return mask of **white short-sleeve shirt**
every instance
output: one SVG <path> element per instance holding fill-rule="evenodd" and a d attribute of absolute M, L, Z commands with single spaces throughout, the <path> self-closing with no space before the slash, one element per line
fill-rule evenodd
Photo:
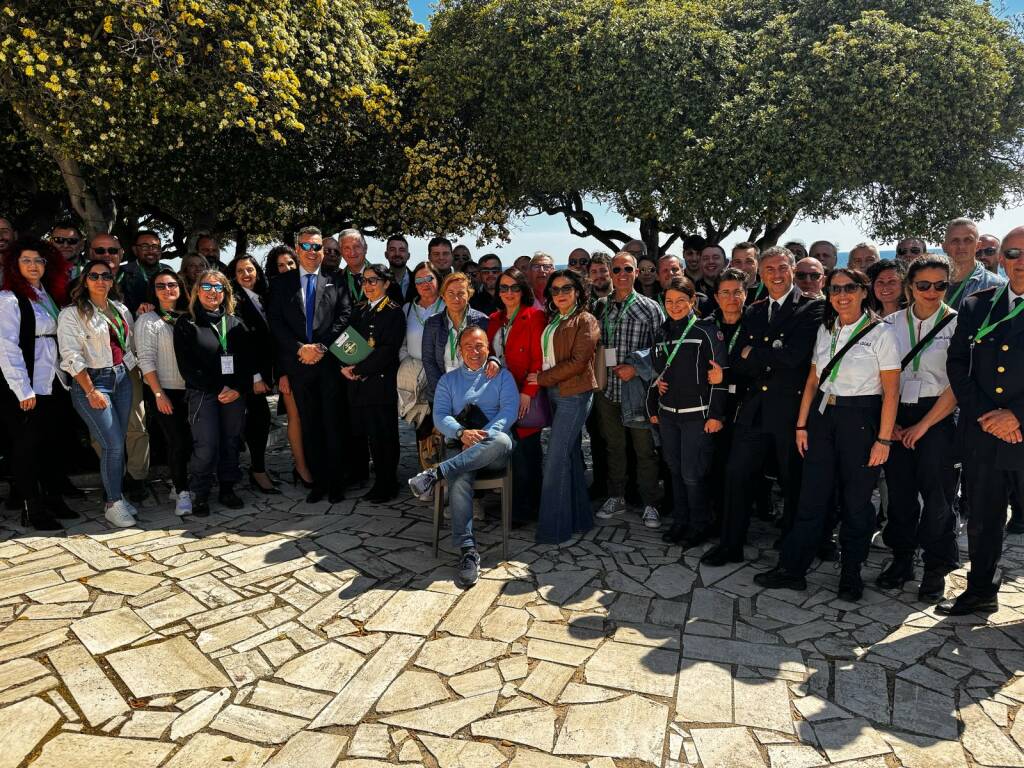
<path fill-rule="evenodd" d="M 826 378 L 821 388 L 823 392 L 843 397 L 879 395 L 883 392 L 879 372 L 889 370 L 899 370 L 901 358 L 893 331 L 885 322 L 881 322 L 855 344 L 843 357 L 834 382 Z M 812 361 L 819 376 L 832 357 L 834 330 L 830 331 L 823 325 L 818 332 Z M 857 323 L 839 328 L 834 348 L 837 354 L 852 336 Z"/>
<path fill-rule="evenodd" d="M 957 325 L 956 317 L 944 326 L 919 356 L 919 366 L 915 372 L 913 361 L 909 362 L 901 375 L 901 391 L 905 388 L 908 381 L 920 381 L 919 396 L 924 398 L 939 397 L 949 386 L 949 380 L 946 371 L 946 362 L 949 346 Z M 908 324 L 908 313 L 913 323 L 915 340 L 919 341 L 933 329 L 943 315 L 943 310 L 938 310 L 928 318 L 922 321 L 913 314 L 912 309 L 908 307 L 889 316 L 885 321 L 891 328 L 901 359 L 909 353 L 913 347 Z"/>

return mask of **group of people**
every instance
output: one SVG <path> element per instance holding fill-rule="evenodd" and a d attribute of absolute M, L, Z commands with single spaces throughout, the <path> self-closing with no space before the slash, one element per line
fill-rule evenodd
<path fill-rule="evenodd" d="M 214 483 L 222 505 L 237 509 L 242 443 L 250 453 L 249 483 L 261 493 L 279 493 L 263 462 L 271 418 L 267 396 L 277 391 L 294 459 L 293 481 L 307 486 L 307 502 L 338 501 L 357 483 L 373 482 L 364 499 L 382 503 L 398 495 L 399 419 L 415 426 L 421 470 L 408 484 L 424 500 L 445 481 L 460 584 L 477 580 L 480 561 L 472 526 L 482 509 L 472 481 L 481 470 L 512 472 L 514 521 L 536 520 L 536 541 L 558 545 L 637 504 L 643 526 L 657 530 L 668 515 L 663 541 L 691 547 L 718 540 L 702 557 L 712 566 L 742 561 L 752 512 L 771 517 L 774 481 L 783 499 L 778 566 L 756 578 L 764 587 L 802 589 L 815 557 L 833 558 L 838 525 L 841 598 L 856 602 L 864 591 L 861 570 L 878 523 L 871 495 L 880 488 L 885 508 L 883 539 L 893 554 L 877 585 L 895 589 L 916 578 L 915 557 L 922 554 L 921 600 L 942 601 L 946 575 L 958 565 L 956 515 L 968 518 L 971 564 L 968 590 L 938 610 L 957 614 L 994 607 L 1007 504 L 1017 506 L 1024 474 L 1024 380 L 1017 381 L 1015 363 L 1023 342 L 1024 227 L 998 241 L 964 218 L 949 222 L 941 257 L 915 237 L 899 242 L 896 260 L 882 260 L 874 243 L 857 244 L 841 268 L 832 242 L 760 248 L 747 241 L 730 249 L 688 236 L 681 256 L 648 254 L 643 241 L 632 241 L 614 256 L 575 249 L 563 270 L 543 251 L 505 268 L 496 253 L 472 261 L 469 249 L 438 236 L 429 242 L 426 260 L 410 268 L 408 242 L 400 234 L 387 239 L 384 263 L 369 263 L 366 239 L 354 228 L 331 238 L 309 226 L 260 261 L 244 254 L 222 266 L 216 241 L 203 237 L 177 273 L 161 263 L 158 233 L 138 231 L 128 264 L 116 237 L 100 234 L 86 241 L 73 225 L 60 224 L 44 239 L 18 236 L 0 219 L 0 333 L 4 420 L 13 460 L 14 486 L 28 524 L 49 530 L 71 515 L 60 494 L 72 491 L 49 441 L 67 406 L 79 413 L 100 456 L 107 519 L 116 526 L 134 524 L 132 497 L 148 473 L 148 430 L 156 426 L 164 438 L 178 514 L 208 515 Z M 582 437 L 589 434 L 593 474 L 588 489 Z"/>

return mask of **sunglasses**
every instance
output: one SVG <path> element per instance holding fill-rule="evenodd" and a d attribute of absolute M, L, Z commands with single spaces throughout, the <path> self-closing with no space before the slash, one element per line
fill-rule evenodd
<path fill-rule="evenodd" d="M 920 281 L 915 281 L 912 286 L 921 293 L 932 289 L 941 292 L 945 292 L 948 288 L 950 284 L 948 280 L 932 281 Z"/>
<path fill-rule="evenodd" d="M 856 283 L 845 283 L 843 284 L 833 284 L 829 286 L 829 293 L 834 296 L 839 295 L 844 293 L 849 294 L 854 294 L 866 289 L 863 286 Z"/>
<path fill-rule="evenodd" d="M 497 288 L 499 293 L 520 293 L 522 290 L 521 286 L 517 285 L 501 285 Z"/>
<path fill-rule="evenodd" d="M 635 270 L 634 266 L 630 266 L 618 266 L 612 267 L 612 273 L 617 275 L 624 272 L 627 274 L 632 274 Z"/>
<path fill-rule="evenodd" d="M 915 255 L 920 255 L 923 251 L 920 247 L 914 246 L 913 247 L 903 248 L 897 248 L 896 252 L 898 256 L 903 256 L 908 254 Z"/>
<path fill-rule="evenodd" d="M 588 259 L 574 259 L 570 258 L 567 265 L 572 266 L 587 267 L 591 261 Z"/>
<path fill-rule="evenodd" d="M 1022 254 L 1022 249 L 1018 248 L 1012 248 L 1008 249 L 1004 249 L 1002 252 L 1003 257 L 1008 260 L 1015 260 L 1019 258 Z"/>
<path fill-rule="evenodd" d="M 55 237 L 51 239 L 55 243 L 61 245 L 76 245 L 80 242 L 80 238 L 74 237 Z"/>
<path fill-rule="evenodd" d="M 311 251 L 316 252 L 320 252 L 323 248 L 322 244 L 318 243 L 307 242 L 303 242 L 298 244 L 300 249 L 307 252 Z"/>
<path fill-rule="evenodd" d="M 104 272 L 100 273 L 92 272 L 87 275 L 87 279 L 91 281 L 96 281 L 113 282 L 113 274 L 110 272 Z"/>
<path fill-rule="evenodd" d="M 990 257 L 996 255 L 998 248 L 993 246 L 981 248 L 976 251 L 976 255 L 982 255 Z"/>
<path fill-rule="evenodd" d="M 162 291 L 169 291 L 179 289 L 179 286 L 177 282 L 163 282 L 159 283 L 154 283 L 155 290 Z"/>
<path fill-rule="evenodd" d="M 414 285 L 421 285 L 433 283 L 435 279 L 432 275 L 428 275 L 414 279 Z"/>
<path fill-rule="evenodd" d="M 225 289 L 222 284 L 201 283 L 199 286 L 200 289 L 207 292 L 223 293 Z"/>
<path fill-rule="evenodd" d="M 572 284 L 564 284 L 560 286 L 551 286 L 550 290 L 551 296 L 566 295 L 572 293 L 576 290 Z"/>
<path fill-rule="evenodd" d="M 145 243 L 141 243 L 134 246 L 139 250 L 148 251 L 160 250 L 160 244 Z"/>
<path fill-rule="evenodd" d="M 91 250 L 97 255 L 119 255 L 121 251 L 121 247 L 95 247 Z"/>
<path fill-rule="evenodd" d="M 385 282 L 386 282 L 383 278 L 377 277 L 367 277 L 363 279 L 363 283 L 373 286 L 376 286 Z"/>
<path fill-rule="evenodd" d="M 814 271 L 807 272 L 805 271 L 798 271 L 794 273 L 797 280 L 817 280 L 821 278 L 824 274 Z"/>

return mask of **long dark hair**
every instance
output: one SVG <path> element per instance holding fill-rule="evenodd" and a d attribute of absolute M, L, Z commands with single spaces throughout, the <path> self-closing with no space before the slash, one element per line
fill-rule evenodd
<path fill-rule="evenodd" d="M 555 279 L 560 277 L 569 280 L 573 285 L 576 295 L 577 312 L 587 309 L 589 300 L 589 290 L 582 277 L 572 270 L 562 269 L 553 272 L 549 277 L 544 291 L 545 305 L 549 315 L 553 316 L 559 312 L 554 304 L 551 288 Z"/>
<path fill-rule="evenodd" d="M 87 285 L 89 273 L 97 266 L 105 267 L 116 278 L 116 273 L 111 267 L 108 261 L 97 259 L 92 259 L 87 262 L 74 286 L 71 291 L 70 300 L 77 308 L 80 314 L 86 317 L 91 317 L 93 313 L 93 305 L 90 299 Z M 120 290 L 115 280 L 113 280 L 108 295 L 108 299 L 121 300 Z"/>
<path fill-rule="evenodd" d="M 279 245 L 272 248 L 268 253 L 266 257 L 265 275 L 270 279 L 282 273 L 278 267 L 278 258 L 285 253 L 292 257 L 294 263 L 298 266 L 298 257 L 295 251 L 291 246 L 285 245 Z"/>
<path fill-rule="evenodd" d="M 235 295 L 241 295 L 242 289 L 237 280 L 236 273 L 238 264 L 246 260 L 251 261 L 256 271 L 257 276 L 254 291 L 261 299 L 265 299 L 269 291 L 269 284 L 263 268 L 255 258 L 248 254 L 242 254 L 232 259 L 227 266 L 226 271 L 230 281 L 235 289 Z"/>
<path fill-rule="evenodd" d="M 838 316 L 831 303 L 830 287 L 836 276 L 844 275 L 862 288 L 865 294 L 861 307 L 862 311 L 866 311 L 872 319 L 877 319 L 877 314 L 873 309 L 869 300 L 871 289 L 871 284 L 866 274 L 859 270 L 847 267 L 836 267 L 827 276 L 823 290 L 827 299 L 825 311 L 823 317 L 823 324 L 830 331 L 834 330 L 835 324 Z"/>
<path fill-rule="evenodd" d="M 899 304 L 900 308 L 907 307 L 905 272 L 903 264 L 895 260 L 885 259 L 870 264 L 866 271 L 870 284 L 869 301 L 871 308 L 877 312 L 881 312 L 883 308 L 880 302 L 875 295 L 875 284 L 880 276 L 885 272 L 891 270 L 895 271 L 901 281 L 901 288 Z"/>
<path fill-rule="evenodd" d="M 180 276 L 172 268 L 164 267 L 151 276 L 148 282 L 148 301 L 151 303 L 159 310 L 160 304 L 155 285 L 157 279 L 164 276 L 173 278 L 179 287 L 179 295 L 174 308 L 176 312 L 184 313 L 188 308 L 188 293 Z"/>
<path fill-rule="evenodd" d="M 3 263 L 3 287 L 18 296 L 31 300 L 37 299 L 35 292 L 21 273 L 19 263 L 20 256 L 27 251 L 35 251 L 46 261 L 41 282 L 44 289 L 58 306 L 64 306 L 67 296 L 67 276 L 66 263 L 62 255 L 52 243 L 35 237 L 25 236 L 17 239 L 13 244 Z"/>
<path fill-rule="evenodd" d="M 495 290 L 496 294 L 499 298 L 499 304 L 498 311 L 501 318 L 505 319 L 507 315 L 506 307 L 503 301 L 500 300 L 500 286 L 502 277 L 507 277 L 515 281 L 516 285 L 520 287 L 520 307 L 529 306 L 533 303 L 533 292 L 524 272 L 513 266 L 503 270 L 495 284 Z M 547 296 L 547 288 L 545 288 L 545 296 Z"/>

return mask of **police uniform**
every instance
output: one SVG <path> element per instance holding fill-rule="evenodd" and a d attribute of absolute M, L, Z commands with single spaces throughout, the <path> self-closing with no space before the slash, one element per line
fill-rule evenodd
<path fill-rule="evenodd" d="M 708 553 L 711 561 L 741 560 L 749 523 L 752 477 L 761 477 L 769 454 L 774 457 L 785 502 L 783 525 L 788 530 L 795 512 L 800 478 L 800 458 L 795 448 L 794 429 L 816 335 L 821 323 L 825 302 L 804 297 L 795 285 L 777 301 L 766 298 L 749 306 L 744 312 L 738 338 L 729 355 L 730 374 L 745 378 L 749 383 L 745 392 L 739 394 L 725 483 L 726 487 L 720 546 Z M 746 358 L 741 354 L 746 347 L 752 348 Z"/>
<path fill-rule="evenodd" d="M 888 515 L 882 539 L 892 549 L 896 562 L 910 568 L 917 548 L 921 548 L 925 569 L 944 575 L 958 566 L 956 523 L 952 508 L 956 482 L 953 448 L 956 420 L 951 413 L 926 431 L 912 450 L 895 441 L 885 466 L 886 475 L 894 480 L 888 486 Z M 939 398 L 949 387 L 946 365 L 947 353 L 957 325 L 956 313 L 944 304 L 928 318 L 921 320 L 914 315 L 912 307 L 901 310 L 884 319 L 894 337 L 901 360 L 948 315 L 954 316 L 915 357 L 907 362 L 901 374 L 901 397 L 896 423 L 905 429 L 917 424 L 927 415 Z"/>
<path fill-rule="evenodd" d="M 820 544 L 823 530 L 830 518 L 836 485 L 840 490 L 841 527 L 839 539 L 842 552 L 844 573 L 855 573 L 858 585 L 860 565 L 866 560 L 874 527 L 875 513 L 871 498 L 881 468 L 867 466 L 871 449 L 879 435 L 882 394 L 881 371 L 899 371 L 901 357 L 891 327 L 880 321 L 847 351 L 821 384 L 812 402 L 807 421 L 808 447 L 805 453 L 798 511 L 793 527 L 783 542 L 779 564 L 788 574 L 803 575 L 811 565 Z M 857 322 L 830 330 L 822 324 L 817 334 L 812 361 L 819 375 L 846 344 L 872 320 L 865 312 Z"/>
<path fill-rule="evenodd" d="M 723 367 L 727 364 L 724 337 L 712 319 L 700 320 L 692 312 L 688 317 L 677 320 L 668 319 L 656 332 L 651 362 L 658 376 L 648 391 L 648 413 L 657 417 L 663 456 L 671 477 L 673 497 L 673 525 L 666 538 L 677 541 L 686 538 L 690 547 L 706 539 L 711 521 L 709 502 L 709 479 L 714 448 L 714 434 L 705 433 L 705 422 L 710 419 L 722 421 L 725 415 L 727 390 L 724 384 L 713 386 L 708 382 L 711 360 Z M 669 387 L 664 394 L 659 394 L 657 379 L 665 381 Z"/>
<path fill-rule="evenodd" d="M 963 442 L 963 461 L 971 513 L 967 529 L 971 564 L 967 591 L 977 597 L 994 598 L 999 588 L 994 579 L 1002 548 L 1007 506 L 1011 488 L 1021 489 L 1024 478 L 1024 443 L 1010 444 L 983 431 L 977 420 L 985 414 L 996 409 L 1009 409 L 1024 425 L 1024 366 L 1021 362 L 1024 351 L 1024 310 L 1010 320 L 1006 318 L 1024 299 L 1004 286 L 982 290 L 963 301 L 947 359 L 947 372 L 961 412 L 957 435 Z"/>

